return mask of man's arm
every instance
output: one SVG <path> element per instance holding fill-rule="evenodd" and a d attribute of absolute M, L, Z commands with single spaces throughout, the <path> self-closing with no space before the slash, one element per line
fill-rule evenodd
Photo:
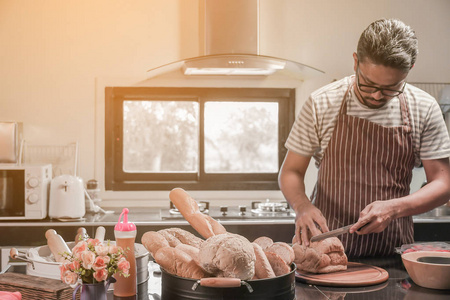
<path fill-rule="evenodd" d="M 445 159 L 427 160 L 422 161 L 428 183 L 423 187 L 414 193 L 401 198 L 382 201 L 375 201 L 362 210 L 358 222 L 350 229 L 350 233 L 354 232 L 363 225 L 369 224 L 357 233 L 364 234 L 383 231 L 393 219 L 423 213 L 448 202 L 450 198 L 450 169 L 449 158 L 443 158 Z"/>
<path fill-rule="evenodd" d="M 288 202 L 295 212 L 296 214 L 296 223 L 295 234 L 297 238 L 301 237 L 300 242 L 308 246 L 310 237 L 321 233 L 316 224 L 320 227 L 323 232 L 329 231 L 326 222 L 326 221 L 321 212 L 313 205 L 311 203 L 305 192 L 305 187 L 304 180 L 306 171 L 309 165 L 311 157 L 302 156 L 289 151 L 288 151 L 279 174 L 279 185 L 282 192 Z"/>

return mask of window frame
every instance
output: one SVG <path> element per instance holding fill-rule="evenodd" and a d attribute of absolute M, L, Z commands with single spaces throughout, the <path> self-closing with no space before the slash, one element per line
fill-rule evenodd
<path fill-rule="evenodd" d="M 278 130 L 278 171 L 281 166 L 287 151 L 284 146 L 295 118 L 295 89 L 285 88 L 221 88 L 157 87 L 105 87 L 105 189 L 113 191 L 148 191 L 167 190 L 178 187 L 190 190 L 279 190 L 278 181 L 278 173 L 204 173 L 204 103 L 210 101 L 237 101 L 278 102 L 279 107 L 278 116 L 279 121 Z M 199 171 L 190 173 L 129 173 L 123 171 L 123 102 L 132 100 L 198 101 L 199 105 Z"/>

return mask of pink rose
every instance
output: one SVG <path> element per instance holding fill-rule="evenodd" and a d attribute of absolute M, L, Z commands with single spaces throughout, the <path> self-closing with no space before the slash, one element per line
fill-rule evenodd
<path fill-rule="evenodd" d="M 97 239 L 93 239 L 91 238 L 87 240 L 87 243 L 91 245 L 96 246 L 101 244 L 99 240 Z"/>
<path fill-rule="evenodd" d="M 69 267 L 71 268 L 69 269 L 73 271 L 79 269 L 80 269 L 81 265 L 79 260 L 74 260 Z"/>
<path fill-rule="evenodd" d="M 109 248 L 109 253 L 114 254 L 118 252 L 118 246 L 114 245 L 110 245 Z"/>
<path fill-rule="evenodd" d="M 78 275 L 76 273 L 69 271 L 65 271 L 61 279 L 64 283 L 69 284 L 74 284 L 76 283 L 78 279 Z"/>
<path fill-rule="evenodd" d="M 97 280 L 99 282 L 106 280 L 108 275 L 108 270 L 107 272 L 106 268 L 102 268 L 97 270 L 96 270 L 93 275 L 96 281 Z"/>
<path fill-rule="evenodd" d="M 87 244 L 85 241 L 79 241 L 72 250 L 73 255 L 78 259 L 81 259 L 81 253 L 87 250 L 88 249 Z"/>
<path fill-rule="evenodd" d="M 91 269 L 92 265 L 94 264 L 95 258 L 95 253 L 94 253 L 90 251 L 85 251 L 81 253 L 81 257 L 82 265 L 85 269 Z"/>
<path fill-rule="evenodd" d="M 64 263 L 62 264 L 61 264 L 59 268 L 60 268 L 60 274 L 62 281 L 64 276 L 64 275 L 66 271 L 70 270 L 70 263 Z"/>
<path fill-rule="evenodd" d="M 95 246 L 95 250 L 99 256 L 104 256 L 108 254 L 109 248 L 108 246 L 102 245 L 97 245 L 99 246 Z"/>
<path fill-rule="evenodd" d="M 130 265 L 130 263 L 123 257 L 121 258 L 120 258 L 117 265 L 119 270 L 123 272 L 121 273 L 127 274 L 129 273 Z"/>
<path fill-rule="evenodd" d="M 110 261 L 110 257 L 108 256 L 97 256 L 92 267 L 94 270 L 98 270 L 101 269 L 106 268 L 108 264 Z"/>

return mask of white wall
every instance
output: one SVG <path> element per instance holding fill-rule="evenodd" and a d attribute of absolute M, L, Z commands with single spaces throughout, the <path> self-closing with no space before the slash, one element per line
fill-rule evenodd
<path fill-rule="evenodd" d="M 179 59 L 196 56 L 200 53 L 198 33 L 199 0 L 83 0 L 71 1 L 49 0 L 0 0 L 0 121 L 19 121 L 24 123 L 24 137 L 31 144 L 63 144 L 75 141 L 80 143 L 80 175 L 85 181 L 95 177 L 99 150 L 95 146 L 103 137 L 96 134 L 96 128 L 104 121 L 96 119 L 96 107 L 98 82 L 108 78 L 115 78 L 120 82 L 125 82 L 131 78 L 145 78 L 147 70 Z M 300 91 L 302 99 L 313 90 L 324 84 L 352 73 L 352 55 L 361 32 L 370 22 L 383 17 L 395 17 L 403 20 L 415 29 L 419 38 L 420 51 L 417 63 L 409 77 L 409 81 L 438 82 L 450 82 L 449 54 L 450 44 L 450 0 L 345 0 L 341 1 L 325 0 L 261 0 L 261 54 L 281 57 L 297 61 L 325 71 L 325 75 L 304 83 Z M 152 198 L 152 194 L 147 194 L 143 197 Z"/>

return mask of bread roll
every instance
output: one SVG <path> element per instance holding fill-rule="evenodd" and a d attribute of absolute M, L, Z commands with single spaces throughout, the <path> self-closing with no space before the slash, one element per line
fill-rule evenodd
<path fill-rule="evenodd" d="M 156 252 L 161 248 L 166 247 L 170 247 L 169 243 L 168 242 L 165 238 L 164 236 L 157 232 L 151 231 L 147 231 L 149 232 L 144 233 L 141 239 L 141 242 L 144 246 L 150 253 L 154 258 Z"/>
<path fill-rule="evenodd" d="M 226 277 L 239 278 L 242 280 L 248 280 L 252 279 L 255 273 L 255 255 L 252 244 L 245 238 L 236 234 L 227 233 L 213 236 L 209 238 L 201 245 L 199 253 L 199 258 L 202 268 L 216 277 Z"/>
<path fill-rule="evenodd" d="M 263 236 L 254 240 L 254 244 L 255 243 L 261 246 L 261 247 L 264 251 L 267 247 L 269 247 L 273 244 L 273 240 L 272 239 L 268 237 Z"/>
<path fill-rule="evenodd" d="M 291 269 L 289 265 L 277 254 L 272 252 L 265 252 L 267 258 L 276 276 L 280 276 L 289 273 Z"/>
<path fill-rule="evenodd" d="M 205 273 L 203 269 L 199 267 L 191 257 L 180 249 L 169 247 L 163 247 L 156 252 L 154 257 L 156 262 L 165 270 L 170 273 L 178 276 L 195 279 L 198 279 L 209 276 Z"/>
<path fill-rule="evenodd" d="M 255 261 L 255 278 L 257 279 L 272 278 L 276 276 L 268 260 L 266 255 L 261 247 L 261 246 L 254 242 L 252 244 L 254 251 L 256 260 Z"/>
<path fill-rule="evenodd" d="M 294 250 L 293 250 L 291 246 L 286 243 L 282 242 L 276 242 L 271 245 L 264 250 L 266 252 L 272 252 L 277 254 L 288 264 L 286 265 L 291 265 L 295 258 Z"/>
<path fill-rule="evenodd" d="M 200 235 L 206 239 L 217 234 L 221 234 L 226 233 L 226 229 L 219 223 L 211 217 L 200 212 L 197 202 L 191 197 L 181 188 L 175 188 L 169 193 L 169 197 L 172 202 L 175 206 L 180 212 L 183 216 Z"/>
<path fill-rule="evenodd" d="M 199 248 L 201 244 L 202 244 L 204 240 L 187 231 L 180 228 L 166 228 L 168 229 L 159 230 L 166 232 L 170 234 L 176 238 L 182 243 L 185 244 Z"/>

